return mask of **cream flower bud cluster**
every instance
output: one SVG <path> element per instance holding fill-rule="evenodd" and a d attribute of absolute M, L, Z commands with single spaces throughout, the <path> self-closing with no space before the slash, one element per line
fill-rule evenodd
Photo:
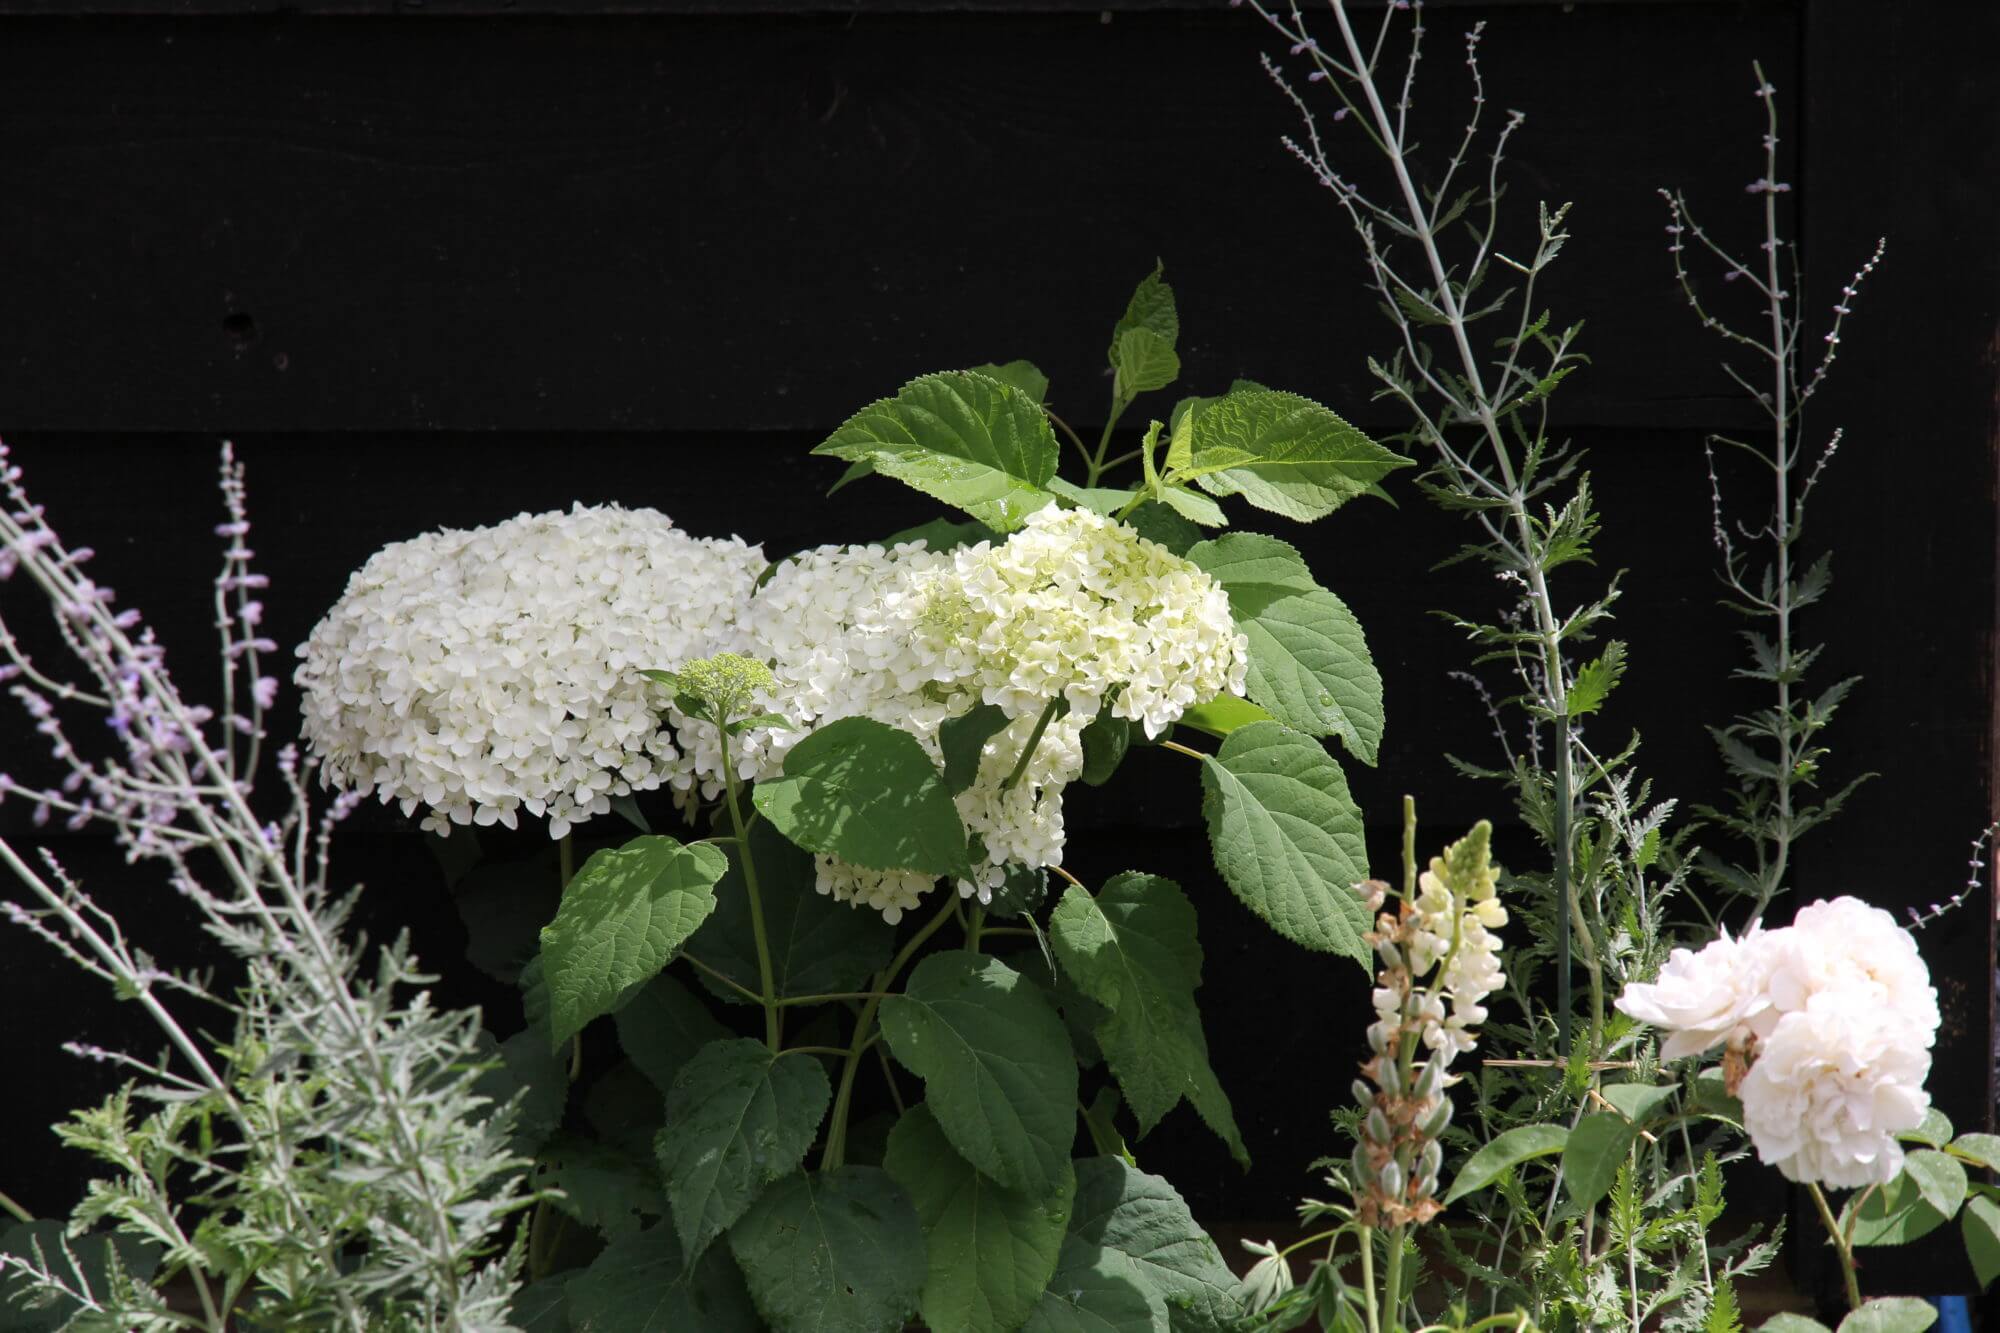
<path fill-rule="evenodd" d="M 919 580 L 915 643 L 939 683 L 972 691 L 1013 718 L 1038 714 L 1058 694 L 1067 701 L 1072 718 L 1093 719 L 1109 700 L 1112 715 L 1139 723 L 1151 739 L 1189 708 L 1229 691 L 1241 694 L 1247 669 L 1247 639 L 1235 628 L 1226 592 L 1207 572 L 1122 525 L 1088 510 L 1049 506 L 1028 517 L 1022 529 L 1000 544 L 980 543 L 955 551 L 949 566 Z"/>
<path fill-rule="evenodd" d="M 1655 982 L 1629 984 L 1616 1007 L 1670 1033 L 1660 1052 L 1665 1059 L 1694 1055 L 1726 1042 L 1735 1061 L 1751 1061 L 1738 1089 L 1748 1130 L 1761 1158 L 1791 1179 L 1847 1187 L 1886 1182 L 1900 1170 L 1904 1156 L 1895 1136 L 1920 1124 L 1930 1104 L 1924 1087 L 1940 1017 L 1936 993 L 1914 939 L 1890 914 L 1851 896 L 1803 907 L 1789 928 L 1720 937 L 1699 951 L 1675 950 Z"/>
<path fill-rule="evenodd" d="M 1417 897 L 1403 925 L 1403 958 L 1413 980 L 1424 978 L 1441 965 L 1437 987 L 1419 1001 L 1416 1016 L 1422 1023 L 1421 1040 L 1447 1063 L 1477 1047 L 1476 1029 L 1489 1017 L 1483 1001 L 1506 982 L 1500 963 L 1501 940 L 1495 932 L 1507 922 L 1507 912 L 1496 896 L 1496 874 L 1489 868 L 1473 877 L 1462 894 L 1454 894 L 1445 881 L 1443 859 L 1434 859 L 1430 868 L 1419 876 Z M 1379 1025 L 1394 1025 L 1401 1013 L 1402 998 L 1392 990 L 1377 988 L 1373 995 Z"/>
<path fill-rule="evenodd" d="M 323 761 L 322 778 L 399 805 L 406 814 L 428 806 L 423 827 L 443 833 L 453 824 L 515 824 L 520 811 L 547 816 L 552 837 L 609 808 L 610 798 L 667 784 L 690 785 L 692 767 L 659 724 L 649 682 L 637 673 L 743 646 L 737 618 L 766 562 L 759 548 L 740 541 L 691 538 L 654 510 L 577 506 L 466 531 L 446 529 L 386 546 L 351 577 L 344 593 L 299 650 L 305 740 Z"/>

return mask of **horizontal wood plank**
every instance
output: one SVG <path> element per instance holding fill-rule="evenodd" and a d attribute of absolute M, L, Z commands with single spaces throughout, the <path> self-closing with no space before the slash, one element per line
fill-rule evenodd
<path fill-rule="evenodd" d="M 1203 14 L 981 18 L 958 24 L 887 14 L 849 20 L 521 19 L 410 25 L 380 19 L 8 23 L 0 50 L 0 247 L 18 259 L 1 273 L 0 418 L 19 430 L 818 429 L 928 368 L 1026 356 L 1048 362 L 1061 410 L 1084 423 L 1102 415 L 1105 335 L 1133 282 L 1160 256 L 1183 297 L 1187 383 L 1212 389 L 1247 371 L 1358 412 L 1371 394 L 1361 349 L 1381 346 L 1353 240 L 1332 200 L 1279 145 L 1292 114 L 1256 63 L 1273 44 L 1253 17 L 1226 9 Z M 1652 8 L 1511 11 L 1484 46 L 1492 105 L 1527 111 L 1508 179 L 1516 199 L 1575 200 L 1575 242 L 1541 293 L 1560 320 L 1587 320 L 1586 350 L 1645 349 L 1601 358 L 1556 400 L 1573 424 L 1745 424 L 1734 394 L 1687 387 L 1716 351 L 1675 307 L 1654 187 L 1678 181 L 1702 198 L 1734 203 L 1756 165 L 1742 135 L 1742 99 L 1687 91 L 1745 87 L 1754 54 L 1789 88 L 1796 10 L 1776 4 L 1702 13 Z M 1455 138 L 1467 109 L 1457 18 L 1433 17 L 1434 87 L 1417 105 L 1427 139 Z M 1366 171 L 1359 135 L 1333 126 L 1343 159 Z"/>

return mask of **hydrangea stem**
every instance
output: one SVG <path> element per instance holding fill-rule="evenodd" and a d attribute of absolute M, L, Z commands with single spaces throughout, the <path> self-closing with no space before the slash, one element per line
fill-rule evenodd
<path fill-rule="evenodd" d="M 1859 1309 L 1862 1303 L 1852 1248 L 1847 1238 L 1842 1232 L 1825 1196 L 1817 1182 L 1808 1182 L 1807 1187 L 1830 1237 L 1840 1261 L 1847 1299 L 1850 1310 Z"/>
<path fill-rule="evenodd" d="M 777 1000 L 758 879 L 744 821 L 740 812 L 737 781 L 730 752 L 729 737 L 725 729 L 722 739 L 721 762 L 724 773 L 725 800 L 736 840 L 750 911 L 753 935 L 758 961 L 761 993 L 760 998 L 765 1013 L 766 1041 L 768 1048 L 775 1053 L 782 1048 L 782 1012 Z"/>
<path fill-rule="evenodd" d="M 1055 716 L 1064 698 L 1060 693 L 1051 698 L 1040 715 L 1018 758 L 1014 767 L 1001 785 L 1001 791 L 1011 790 L 1021 779 L 1048 726 Z"/>
<path fill-rule="evenodd" d="M 958 897 L 952 893 L 948 902 L 904 946 L 874 982 L 871 998 L 866 1001 L 858 1017 L 852 1042 L 847 1051 L 831 1113 L 827 1138 L 821 1161 L 821 1170 L 828 1170 L 843 1164 L 847 1126 L 855 1078 L 861 1058 L 867 1049 L 878 1009 L 890 986 L 913 955 L 954 913 Z"/>

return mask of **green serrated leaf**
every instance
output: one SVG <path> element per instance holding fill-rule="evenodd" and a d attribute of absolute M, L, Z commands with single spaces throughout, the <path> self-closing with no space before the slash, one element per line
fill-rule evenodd
<path fill-rule="evenodd" d="M 1961 1220 L 1961 1229 L 1967 1255 L 1980 1286 L 1984 1288 L 2000 1278 L 2000 1204 L 1983 1195 L 1975 1195 L 1967 1201 Z"/>
<path fill-rule="evenodd" d="M 1137 1264 L 1125 1254 L 1071 1238 L 1063 1242 L 1055 1275 L 1039 1298 L 1022 1333 L 1164 1333 L 1172 1327 L 1171 1313 L 1161 1295 L 1149 1285 Z"/>
<path fill-rule="evenodd" d="M 552 918 L 559 904 L 562 888 L 555 846 L 549 845 L 544 852 L 521 861 L 479 862 L 464 870 L 452 888 L 452 898 L 467 932 L 466 958 L 476 969 L 504 983 L 516 983 L 524 965 L 539 952 L 541 928 Z M 471 841 L 462 837 L 446 840 L 454 843 Z"/>
<path fill-rule="evenodd" d="M 1006 728 L 1010 720 L 1004 711 L 995 705 L 982 703 L 963 714 L 943 722 L 939 729 L 938 739 L 943 758 L 943 773 L 946 787 L 954 795 L 965 792 L 976 780 L 985 747 L 992 737 Z"/>
<path fill-rule="evenodd" d="M 521 1094 L 513 1141 L 514 1151 L 527 1155 L 536 1151 L 559 1127 L 566 1107 L 569 1082 L 566 1062 L 550 1048 L 544 1034 L 530 1027 L 499 1044 L 498 1051 L 503 1065 L 482 1082 L 482 1089 L 499 1102 L 517 1093 Z"/>
<path fill-rule="evenodd" d="M 1132 724 L 1129 720 L 1113 716 L 1107 708 L 1101 711 L 1083 730 L 1080 739 L 1083 756 L 1082 781 L 1091 786 L 1101 786 L 1110 779 L 1124 759 L 1131 741 Z"/>
<path fill-rule="evenodd" d="M 1923 1200 L 1945 1218 L 1954 1216 L 1965 1198 L 1968 1186 L 1967 1174 L 1962 1164 L 1944 1153 L 1933 1150 L 1921 1150 L 1909 1154 L 1905 1161 L 1904 1172 L 1910 1179 Z"/>
<path fill-rule="evenodd" d="M 1596 1112 L 1583 1116 L 1568 1134 L 1562 1152 L 1562 1170 L 1565 1188 L 1571 1200 L 1580 1208 L 1594 1204 L 1609 1191 L 1637 1133 L 1637 1128 L 1620 1113 Z"/>
<path fill-rule="evenodd" d="M 1140 393 L 1166 388 L 1180 376 L 1180 361 L 1172 344 L 1150 329 L 1136 327 L 1124 330 L 1117 338 L 1112 363 L 1117 373 L 1115 392 L 1121 399 L 1129 399 Z"/>
<path fill-rule="evenodd" d="M 869 718 L 852 717 L 832 722 L 798 742 L 785 756 L 783 776 L 759 782 L 752 795 L 756 809 L 796 846 L 873 869 L 901 869 L 940 875 L 969 875 L 967 835 L 950 793 L 932 761 L 914 736 Z"/>
<path fill-rule="evenodd" d="M 1851 1201 L 1843 1211 L 1841 1220 L 1856 1246 L 1889 1246 L 1905 1244 L 1929 1234 L 1945 1224 L 1948 1218 L 1930 1205 L 1909 1172 L 1900 1172 L 1885 1185 L 1867 1195 L 1857 1210 Z"/>
<path fill-rule="evenodd" d="M 856 462 L 869 461 L 875 470 L 959 508 L 999 532 L 1011 532 L 1050 500 L 1047 484 L 1055 474 L 1059 447 L 1041 405 L 1013 385 L 972 372 L 943 372 L 914 379 L 893 398 L 876 402 L 853 416 L 812 452 Z"/>
<path fill-rule="evenodd" d="M 666 1213 L 666 1202 L 650 1170 L 642 1160 L 636 1160 L 615 1147 L 582 1136 L 563 1135 L 543 1148 L 534 1184 L 562 1191 L 554 1206 L 610 1240 L 632 1234 Z"/>
<path fill-rule="evenodd" d="M 1928 1301 L 1912 1297 L 1886 1297 L 1869 1300 L 1844 1318 L 1838 1328 L 1838 1333 L 1921 1333 L 1937 1320 L 1937 1311 Z"/>
<path fill-rule="evenodd" d="M 1079 508 L 1086 509 L 1105 517 L 1113 516 L 1130 504 L 1139 492 L 1130 489 L 1098 487 L 1084 488 L 1057 476 L 1048 483 L 1050 493 Z"/>
<path fill-rule="evenodd" d="M 1215 496 L 1239 495 L 1254 506 L 1298 521 L 1316 521 L 1410 461 L 1380 446 L 1330 410 L 1297 394 L 1247 388 L 1205 405 L 1194 420 L 1194 459 L 1198 467 L 1205 452 L 1231 449 L 1258 460 L 1200 476 L 1197 484 Z"/>
<path fill-rule="evenodd" d="M 1218 738 L 1226 738 L 1235 731 L 1254 723 L 1275 720 L 1267 710 L 1238 696 L 1226 694 L 1187 710 L 1176 720 L 1179 724 Z"/>
<path fill-rule="evenodd" d="M 1174 1333 L 1221 1333 L 1243 1314 L 1237 1282 L 1212 1238 L 1195 1223 L 1185 1203 L 1166 1180 L 1141 1171 L 1117 1157 L 1097 1156 L 1076 1162 L 1078 1187 L 1070 1226 L 1073 1240 L 1127 1256 L 1136 1267 L 1141 1287 L 1163 1296 Z"/>
<path fill-rule="evenodd" d="M 1919 1142 L 1936 1149 L 1941 1149 L 1953 1141 L 1953 1127 L 1948 1117 L 1936 1107 L 1928 1108 L 1922 1121 L 1915 1128 L 1898 1133 L 1896 1137 L 1901 1140 Z"/>
<path fill-rule="evenodd" d="M 876 912 L 859 911 L 818 892 L 812 855 L 793 845 L 767 821 L 759 820 L 749 830 L 748 844 L 758 873 L 761 905 L 775 993 L 784 998 L 852 991 L 887 962 L 894 949 L 895 929 Z M 754 992 L 760 988 L 761 979 L 747 887 L 742 878 L 740 856 L 732 848 L 730 871 L 717 886 L 717 908 L 687 945 L 688 952 L 709 968 L 698 975 L 711 994 L 728 1003 L 749 1003 L 744 996 L 711 977 L 713 971 Z"/>
<path fill-rule="evenodd" d="M 1074 885 L 1066 890 L 1050 920 L 1050 939 L 1067 976 L 1106 1011 L 1094 1034 L 1145 1135 L 1185 1096 L 1246 1168 L 1250 1164 L 1228 1100 L 1214 1076 L 1194 994 L 1200 983 L 1202 961 L 1195 910 L 1172 880 L 1128 872 L 1112 878 L 1095 897 Z"/>
<path fill-rule="evenodd" d="M 1578 669 L 1566 698 L 1567 716 L 1574 719 L 1597 711 L 1625 673 L 1625 644 L 1614 640 L 1607 644 L 1602 654 Z"/>
<path fill-rule="evenodd" d="M 569 1279 L 564 1289 L 570 1308 L 572 1333 L 678 1333 L 699 1328 L 704 1333 L 761 1333 L 761 1325 L 739 1271 L 724 1250 L 713 1249 L 691 1268 L 685 1261 L 670 1227 L 662 1223 L 614 1241 L 585 1269 Z"/>
<path fill-rule="evenodd" d="M 1658 1086 L 1638 1083 L 1625 1083 L 1603 1086 L 1600 1093 L 1630 1120 L 1642 1124 L 1649 1120 L 1658 1110 L 1670 1102 L 1679 1089 L 1677 1085 Z"/>
<path fill-rule="evenodd" d="M 1117 369 L 1118 344 L 1123 334 L 1132 329 L 1144 329 L 1154 334 L 1171 347 L 1178 344 L 1179 322 L 1175 300 L 1171 287 L 1162 278 L 1163 264 L 1157 260 L 1154 269 L 1137 285 L 1124 313 L 1114 327 L 1107 356 L 1113 368 Z"/>
<path fill-rule="evenodd" d="M 756 1306 L 777 1333 L 876 1333 L 896 1329 L 916 1310 L 926 1273 L 922 1223 L 908 1198 L 881 1169 L 849 1165 L 818 1172 L 794 1174 L 769 1187 L 729 1233 L 729 1243 Z"/>
<path fill-rule="evenodd" d="M 1142 537 L 1152 541 L 1177 555 L 1183 555 L 1203 537 L 1200 528 L 1166 506 L 1150 500 L 1141 504 L 1123 521 Z"/>
<path fill-rule="evenodd" d="M 910 1198 L 923 1225 L 928 1251 L 928 1270 L 920 1302 L 921 1315 L 932 1329 L 963 1329 L 970 1333 L 1005 1333 L 1024 1324 L 1054 1272 L 1068 1224 L 1075 1187 L 1074 1172 L 1063 1177 L 1054 1193 L 1044 1198 L 1007 1190 L 983 1176 L 955 1152 L 925 1105 L 919 1103 L 903 1115 L 889 1137 L 883 1167 Z"/>
<path fill-rule="evenodd" d="M 1023 919 L 1034 927 L 1033 913 L 1038 910 L 1047 896 L 1048 876 L 1044 869 L 1010 864 L 1003 866 L 1003 883 L 992 890 L 986 909 L 991 917 L 1002 920 Z"/>
<path fill-rule="evenodd" d="M 1228 519 L 1220 505 L 1207 496 L 1183 486 L 1168 484 L 1159 491 L 1160 501 L 1189 521 L 1204 527 L 1228 527 Z"/>
<path fill-rule="evenodd" d="M 903 543 L 922 541 L 930 551 L 943 553 L 980 542 L 995 540 L 996 534 L 984 524 L 970 521 L 959 522 L 938 518 L 917 526 L 899 531 L 881 540 L 880 545 L 890 548 Z"/>
<path fill-rule="evenodd" d="M 1187 558 L 1216 578 L 1228 594 L 1236 624 L 1249 640 L 1249 665 L 1245 693 L 1285 725 L 1314 736 L 1336 735 L 1355 756 L 1372 765 L 1376 760 L 1385 724 L 1381 681 L 1359 623 L 1341 600 L 1317 584 L 1298 551 L 1286 543 L 1260 534 L 1242 533 L 1219 537 L 1191 548 Z"/>
<path fill-rule="evenodd" d="M 925 1081 L 928 1103 L 946 1137 L 962 1157 L 1002 1186 L 1039 1197 L 1053 1193 L 1069 1168 L 1069 1153 L 1076 1133 L 1077 1067 L 1062 1020 L 1037 988 L 995 957 L 953 950 L 928 956 L 911 972 L 904 993 L 886 998 L 880 1008 L 880 1025 L 895 1058 Z"/>
<path fill-rule="evenodd" d="M 1216 866 L 1237 896 L 1282 935 L 1309 948 L 1343 954 L 1367 966 L 1373 952 L 1360 936 L 1369 928 L 1368 912 L 1351 887 L 1367 877 L 1361 817 L 1349 794 L 1344 776 L 1318 742 L 1273 722 L 1261 722 L 1232 731 L 1215 757 L 1203 759 L 1204 810 Z"/>
<path fill-rule="evenodd" d="M 816 1135 L 832 1096 L 827 1074 L 816 1058 L 775 1055 L 760 1041 L 738 1038 L 710 1043 L 684 1065 L 667 1099 L 666 1122 L 655 1144 L 681 1248 L 697 1259 L 714 1239 L 741 1217 L 765 1186 L 798 1168 Z"/>
<path fill-rule="evenodd" d="M 551 1045 L 564 1043 L 591 1019 L 612 1011 L 626 991 L 656 975 L 715 907 L 714 886 L 727 868 L 727 859 L 718 847 L 705 843 L 685 845 L 665 835 L 647 835 L 592 855 L 567 887 L 553 922 L 542 930 L 541 957 L 550 1006 Z"/>
<path fill-rule="evenodd" d="M 980 374 L 1014 387 L 1038 404 L 1046 400 L 1049 379 L 1032 363 L 1025 360 L 1016 360 L 1002 364 L 988 363 L 968 368 L 971 373 Z"/>
<path fill-rule="evenodd" d="M 1447 1205 L 1488 1185 L 1504 1170 L 1534 1158 L 1563 1152 L 1570 1134 L 1562 1125 L 1534 1124 L 1508 1130 L 1482 1146 L 1460 1169 L 1443 1201 Z"/>
<path fill-rule="evenodd" d="M 1975 1132 L 1961 1135 L 1950 1144 L 1950 1151 L 1967 1158 L 1988 1169 L 2000 1170 L 2000 1136 Z"/>

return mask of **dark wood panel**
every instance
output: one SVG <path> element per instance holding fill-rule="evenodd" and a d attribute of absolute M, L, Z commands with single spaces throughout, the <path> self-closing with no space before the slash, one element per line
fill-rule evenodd
<path fill-rule="evenodd" d="M 1 273 L 0 417 L 18 429 L 218 430 L 543 428 L 820 429 L 920 369 L 1026 355 L 1084 369 L 1054 389 L 1063 410 L 1086 422 L 1103 410 L 1096 371 L 1106 330 L 1134 280 L 1160 255 L 1183 295 L 1190 381 L 1215 386 L 1246 370 L 1352 408 L 1369 396 L 1353 330 L 1376 325 L 1344 223 L 1330 200 L 1276 143 L 1291 114 L 1256 66 L 1267 35 L 1251 15 L 1222 9 L 1203 15 L 755 20 L 529 20 L 408 25 L 387 20 L 13 21 L 0 45 L 0 245 L 21 261 Z M 1737 84 L 1755 54 L 1790 88 L 1797 11 L 1771 5 L 1508 10 L 1484 46 L 1494 102 L 1527 110 L 1512 184 L 1517 196 L 1575 200 L 1577 240 L 1544 294 L 1563 316 L 1588 319 L 1600 359 L 1559 400 L 1573 423 L 1659 426 L 1743 419 L 1734 396 L 1687 387 L 1713 349 L 1657 318 L 1668 287 L 1655 186 L 1671 179 L 1729 195 L 1753 172 L 1736 102 L 1689 91 Z M 1456 132 L 1464 111 L 1451 49 L 1471 9 L 1433 20 L 1438 90 L 1417 108 L 1437 140 Z"/>

